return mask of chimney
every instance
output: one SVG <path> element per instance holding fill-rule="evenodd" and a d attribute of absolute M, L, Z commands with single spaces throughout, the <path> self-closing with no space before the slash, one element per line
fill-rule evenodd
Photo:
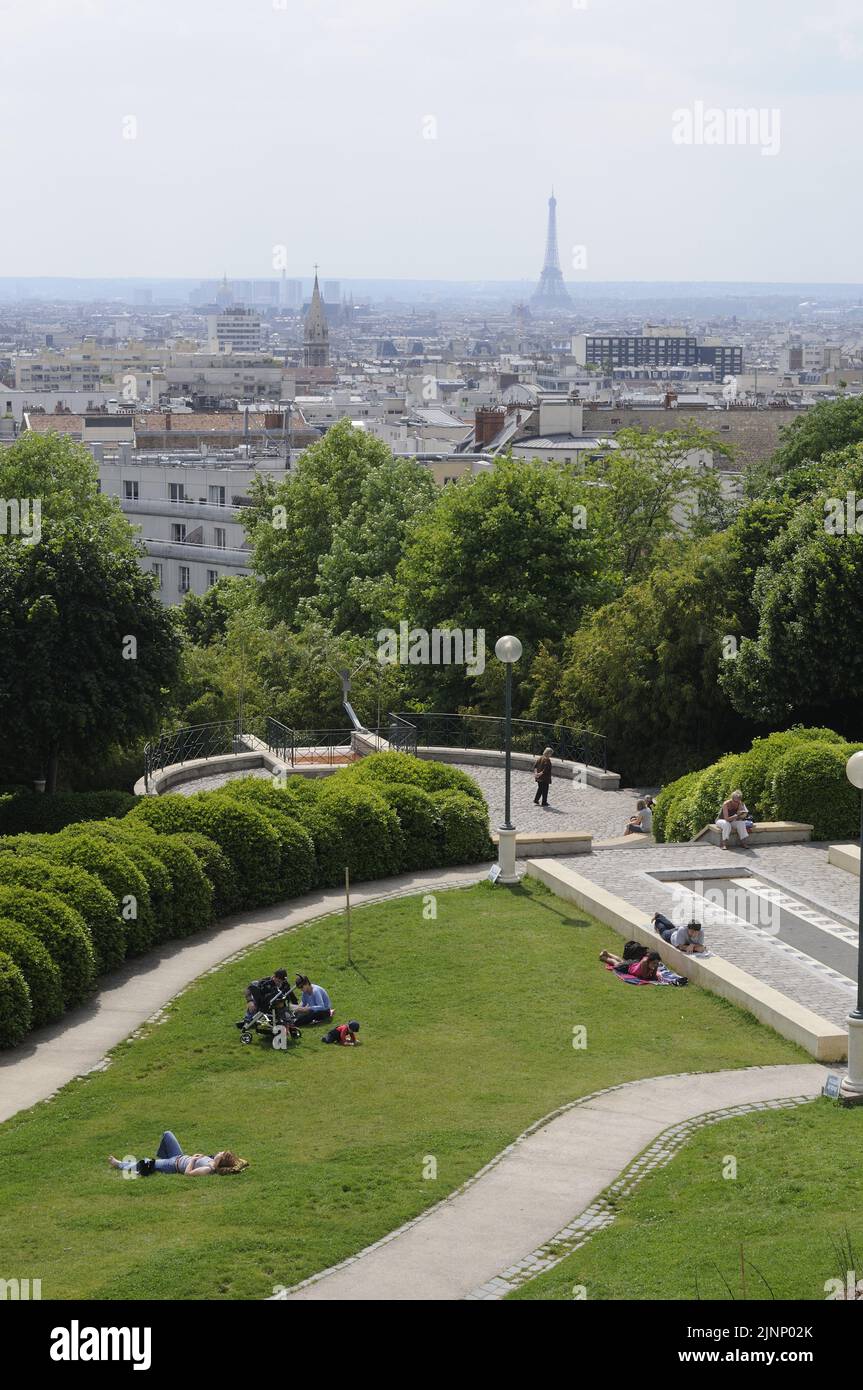
<path fill-rule="evenodd" d="M 482 449 L 500 430 L 503 426 L 506 414 L 505 409 L 493 407 L 478 407 L 475 412 L 475 446 Z"/>
<path fill-rule="evenodd" d="M 172 427 L 171 416 L 171 412 L 169 408 L 165 412 L 165 431 L 167 432 L 171 431 Z"/>

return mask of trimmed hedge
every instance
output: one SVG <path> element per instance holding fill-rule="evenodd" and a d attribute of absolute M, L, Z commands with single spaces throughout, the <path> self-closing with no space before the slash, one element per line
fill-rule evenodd
<path fill-rule="evenodd" d="M 41 855 L 0 853 L 0 884 L 16 884 L 33 889 L 41 889 L 55 892 L 80 914 L 89 931 L 96 955 L 97 969 L 100 974 L 115 968 L 123 962 L 126 954 L 126 938 L 114 898 L 107 888 L 96 876 L 75 865 L 59 864 Z"/>
<path fill-rule="evenodd" d="M 279 890 L 282 897 L 298 896 L 310 889 L 315 881 L 317 872 L 314 843 L 310 834 L 291 813 L 291 807 L 282 791 L 271 783 L 260 778 L 234 779 L 220 790 L 226 795 L 253 806 L 271 826 L 279 837 L 280 849 Z"/>
<path fill-rule="evenodd" d="M 37 1026 L 56 1020 L 64 1013 L 62 984 L 60 970 L 40 940 L 17 921 L 0 916 L 0 951 L 13 960 L 23 975 L 29 989 L 32 1007 L 32 1025 Z"/>
<path fill-rule="evenodd" d="M 474 799 L 456 791 L 434 793 L 431 798 L 442 819 L 443 838 L 442 849 L 442 862 L 446 865 L 456 865 L 476 862 L 493 858 L 494 851 L 489 833 L 487 813 L 480 808 Z"/>
<path fill-rule="evenodd" d="M 447 764 L 433 762 L 396 751 L 388 751 L 368 755 L 338 775 L 362 782 L 382 782 L 392 785 L 413 785 L 429 793 L 441 791 L 455 791 L 465 794 L 485 808 L 486 804 L 481 788 L 470 775 L 460 768 Z"/>
<path fill-rule="evenodd" d="M 14 835 L 20 833 L 54 833 L 73 823 L 101 820 L 110 817 L 126 815 L 138 800 L 132 793 L 114 790 L 102 791 L 46 794 L 29 791 L 20 791 L 0 801 L 0 835 Z"/>
<path fill-rule="evenodd" d="M 40 1023 L 85 997 L 96 976 L 159 941 L 201 930 L 218 917 L 238 909 L 269 905 L 318 885 L 341 886 L 346 865 L 355 881 L 386 877 L 402 871 L 493 859 L 486 803 L 477 785 L 462 769 L 430 763 L 399 752 L 375 755 L 321 780 L 290 776 L 283 787 L 261 778 L 235 779 L 215 791 L 140 798 L 122 819 L 81 820 L 81 797 L 74 798 L 79 819 L 48 835 L 25 831 L 0 840 L 0 920 L 0 962 L 0 1047 L 14 1044 L 34 1021 Z"/>
<path fill-rule="evenodd" d="M 215 841 L 204 835 L 197 832 L 187 831 L 176 833 L 170 837 L 173 841 L 184 844 L 194 853 L 210 885 L 212 892 L 212 912 L 214 917 L 221 917 L 228 912 L 237 895 L 236 876 L 230 861 Z"/>
<path fill-rule="evenodd" d="M 41 942 L 60 971 L 64 1005 L 68 1008 L 81 1003 L 91 991 L 96 975 L 96 959 L 89 933 L 81 917 L 55 893 L 20 889 L 16 887 L 0 887 L 0 915 L 22 925 Z"/>
<path fill-rule="evenodd" d="M 127 955 L 136 955 L 148 949 L 154 941 L 153 915 L 147 880 L 122 847 L 89 832 L 63 839 L 59 836 L 45 837 L 34 846 L 59 863 L 80 867 L 98 878 L 112 895 L 124 931 Z"/>
<path fill-rule="evenodd" d="M 32 1026 L 32 1008 L 29 990 L 22 972 L 9 955 L 0 951 L 0 1048 L 9 1048 L 20 1042 Z"/>
<path fill-rule="evenodd" d="M 796 727 L 754 741 L 750 751 L 727 755 L 705 769 L 690 773 L 665 787 L 658 797 L 653 827 L 658 841 L 687 841 L 718 816 L 721 804 L 737 786 L 741 789 L 745 803 L 757 820 L 788 820 L 812 824 L 814 840 L 855 838 L 859 827 L 859 796 L 845 776 L 845 762 L 857 748 L 829 729 Z"/>
<path fill-rule="evenodd" d="M 380 795 L 395 811 L 402 829 L 402 854 L 398 869 L 404 872 L 439 866 L 443 861 L 443 842 L 444 836 L 443 817 L 432 796 L 421 788 L 410 784 L 380 784 Z"/>

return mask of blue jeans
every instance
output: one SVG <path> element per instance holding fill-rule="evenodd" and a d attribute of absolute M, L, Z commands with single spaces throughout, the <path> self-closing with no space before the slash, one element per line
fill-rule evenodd
<path fill-rule="evenodd" d="M 177 1173 L 176 1158 L 184 1153 L 175 1135 L 167 1130 L 162 1136 L 155 1160 L 155 1172 L 172 1173 Z M 136 1168 L 137 1160 L 127 1160 L 120 1164 L 122 1168 L 129 1170 Z"/>
<path fill-rule="evenodd" d="M 676 929 L 674 925 L 664 914 L 658 913 L 654 925 L 661 937 L 665 942 L 670 944 L 671 935 Z"/>

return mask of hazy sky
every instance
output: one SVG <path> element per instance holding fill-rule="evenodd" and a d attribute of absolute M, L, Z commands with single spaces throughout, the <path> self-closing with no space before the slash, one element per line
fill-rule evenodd
<path fill-rule="evenodd" d="M 569 279 L 861 280 L 863 0 L 452 0 L 0 0 L 0 121 L 4 133 L 0 217 L 0 275 L 273 275 L 273 247 L 285 246 L 288 275 L 309 275 L 316 260 L 324 277 L 520 278 L 538 275 L 543 257 L 547 193 L 556 186 L 563 274 Z M 710 145 L 694 114 L 689 143 L 676 143 L 699 102 L 703 109 L 763 108 L 762 143 L 732 145 L 714 116 Z"/>

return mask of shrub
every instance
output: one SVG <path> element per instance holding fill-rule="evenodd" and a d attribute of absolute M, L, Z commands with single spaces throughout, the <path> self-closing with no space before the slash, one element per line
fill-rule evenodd
<path fill-rule="evenodd" d="M 116 846 L 141 874 L 147 886 L 150 909 L 150 937 L 147 945 L 163 941 L 174 935 L 173 909 L 170 872 L 158 854 L 158 838 L 143 828 L 129 829 L 124 821 L 104 821 L 67 827 L 57 838 L 60 843 L 83 835 L 100 839 Z"/>
<path fill-rule="evenodd" d="M 0 918 L 0 952 L 12 959 L 22 973 L 29 989 L 32 1008 L 32 1026 L 39 1026 L 59 1018 L 64 1010 L 62 986 L 60 971 L 43 944 L 30 932 L 16 921 L 6 918 Z"/>
<path fill-rule="evenodd" d="M 201 792 L 187 797 L 175 794 L 144 799 L 126 819 L 132 821 L 140 818 L 160 832 L 197 831 L 215 841 L 227 856 L 233 868 L 237 885 L 237 898 L 231 905 L 232 909 L 266 905 L 278 900 L 281 848 L 277 833 L 256 807 L 246 804 L 220 789 L 212 792 Z"/>
<path fill-rule="evenodd" d="M 685 774 L 663 787 L 656 799 L 653 818 L 653 832 L 658 843 L 686 838 L 684 834 L 676 833 L 681 820 L 686 813 L 683 809 L 688 797 L 694 789 L 702 770 L 696 770 Z M 685 825 L 689 823 L 687 815 Z"/>
<path fill-rule="evenodd" d="M 422 759 L 394 750 L 369 755 L 345 770 L 335 775 L 335 779 L 381 782 L 389 784 L 410 784 L 430 793 L 441 791 L 458 791 L 485 806 L 485 801 L 482 791 L 472 777 L 461 768 Z"/>
<path fill-rule="evenodd" d="M 407 784 L 381 784 L 380 795 L 396 811 L 402 832 L 402 852 L 399 871 L 411 871 L 441 865 L 443 850 L 443 818 L 431 795 L 420 788 Z"/>
<path fill-rule="evenodd" d="M 431 798 L 442 820 L 442 864 L 456 865 L 488 860 L 494 858 L 494 848 L 490 838 L 487 813 L 473 799 L 460 792 L 435 792 Z"/>
<path fill-rule="evenodd" d="M 688 833 L 685 838 L 690 839 L 706 826 L 716 821 L 722 804 L 732 790 L 739 786 L 739 759 L 736 755 L 728 754 L 718 760 L 701 773 L 687 797 L 688 823 Z"/>
<path fill-rule="evenodd" d="M 237 891 L 236 877 L 230 861 L 215 841 L 204 835 L 197 832 L 186 831 L 165 837 L 186 845 L 195 855 L 212 889 L 213 899 L 213 915 L 218 918 L 228 912 L 232 903 L 236 901 Z"/>
<path fill-rule="evenodd" d="M 289 801 L 283 790 L 260 778 L 235 779 L 220 789 L 227 795 L 254 806 L 278 834 L 280 845 L 279 897 L 292 897 L 307 892 L 315 881 L 317 872 L 314 843 L 309 833 L 292 813 L 294 803 Z"/>
<path fill-rule="evenodd" d="M 25 790 L 3 800 L 0 806 L 0 835 L 16 834 L 21 832 L 54 833 L 73 823 L 98 820 L 126 814 L 138 799 L 130 792 L 110 790 L 106 791 L 74 792 L 47 794 Z"/>
<path fill-rule="evenodd" d="M 852 838 L 858 834 L 860 811 L 860 794 L 848 780 L 845 770 L 846 760 L 857 747 L 851 745 L 812 742 L 794 745 L 778 760 L 769 785 L 766 801 L 769 818 L 804 822 L 813 824 L 813 839 L 820 840 Z"/>
<path fill-rule="evenodd" d="M 402 832 L 396 812 L 374 788 L 347 784 L 334 776 L 321 783 L 318 797 L 305 801 L 302 810 L 302 823 L 313 838 L 318 868 L 318 882 L 325 886 L 334 886 L 343 882 L 345 866 L 349 868 L 352 877 L 356 881 L 384 877 L 397 872 L 403 856 Z"/>
<path fill-rule="evenodd" d="M 737 785 L 741 787 L 746 803 L 754 814 L 769 817 L 767 802 L 769 787 L 776 766 L 786 752 L 802 743 L 812 742 L 838 744 L 844 743 L 841 737 L 831 730 L 797 726 L 789 730 L 775 732 L 763 738 L 755 739 L 750 750 L 740 755 L 740 779 Z"/>
<path fill-rule="evenodd" d="M 32 1020 L 32 1008 L 28 986 L 21 971 L 12 959 L 4 953 L 0 953 L 0 1047 L 5 1048 L 17 1045 L 30 1029 Z"/>
<path fill-rule="evenodd" d="M 185 843 L 183 835 L 155 836 L 158 857 L 167 867 L 170 877 L 170 915 L 171 935 L 180 937 L 192 934 L 209 926 L 213 920 L 213 889 L 204 869 L 192 848 Z"/>
<path fill-rule="evenodd" d="M 11 886 L 0 887 L 0 915 L 24 926 L 43 944 L 60 971 L 64 1003 L 67 1008 L 80 1004 L 90 991 L 96 975 L 96 959 L 91 940 L 81 917 L 55 893 L 21 889 Z"/>
<path fill-rule="evenodd" d="M 96 876 L 77 866 L 57 863 L 41 855 L 1 853 L 0 858 L 0 884 L 16 884 L 33 889 L 42 889 L 55 892 L 81 915 L 90 933 L 96 955 L 98 973 L 102 973 L 119 967 L 126 955 L 126 938 L 114 897 Z"/>
<path fill-rule="evenodd" d="M 154 936 L 153 916 L 147 880 L 125 852 L 126 848 L 89 833 L 69 837 L 55 836 L 39 841 L 40 851 L 62 864 L 78 866 L 98 878 L 112 895 L 124 931 L 127 955 L 135 955 L 147 949 L 152 943 Z"/>

